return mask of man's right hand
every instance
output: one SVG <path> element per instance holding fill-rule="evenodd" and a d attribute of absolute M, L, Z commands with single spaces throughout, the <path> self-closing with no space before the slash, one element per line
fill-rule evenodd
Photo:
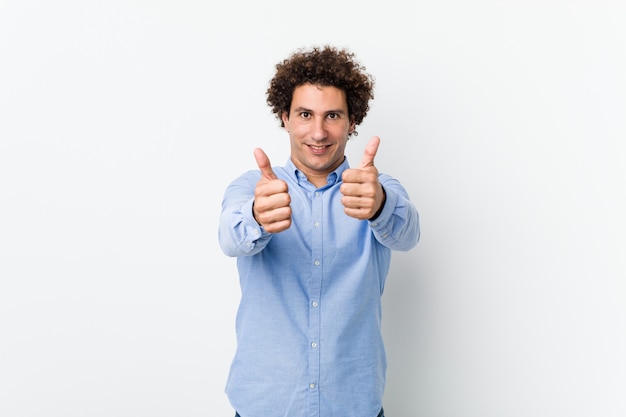
<path fill-rule="evenodd" d="M 290 196 L 288 193 L 288 185 L 284 180 L 278 179 L 273 171 L 268 157 L 262 149 L 258 148 L 254 150 L 254 155 L 259 169 L 261 173 L 261 178 L 256 184 L 253 208 L 253 214 L 258 224 L 262 226 L 267 233 L 277 233 L 285 230 L 291 226 L 291 217 Z"/>

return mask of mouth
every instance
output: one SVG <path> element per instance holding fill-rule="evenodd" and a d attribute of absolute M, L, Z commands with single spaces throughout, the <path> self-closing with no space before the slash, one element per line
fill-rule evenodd
<path fill-rule="evenodd" d="M 331 145 L 307 145 L 312 152 L 316 154 L 320 154 L 325 152 L 327 149 L 331 147 Z"/>

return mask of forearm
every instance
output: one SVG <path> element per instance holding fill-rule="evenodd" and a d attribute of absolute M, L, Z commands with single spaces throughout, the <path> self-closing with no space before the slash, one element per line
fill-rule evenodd
<path fill-rule="evenodd" d="M 252 206 L 254 198 L 253 189 L 251 191 L 244 181 L 239 182 L 235 182 L 227 188 L 222 205 L 222 211 L 220 217 L 218 236 L 219 243 L 224 253 L 229 256 L 250 256 L 255 254 L 262 250 L 270 239 L 271 234 L 265 232 L 261 226 L 255 221 L 252 211 Z"/>
<path fill-rule="evenodd" d="M 407 251 L 415 247 L 419 240 L 420 236 L 419 215 L 414 205 L 409 199 L 408 195 L 399 182 L 393 179 L 386 179 L 383 183 L 386 196 L 384 204 L 381 211 L 375 219 L 370 221 L 370 226 L 376 238 L 379 242 L 393 250 Z"/>

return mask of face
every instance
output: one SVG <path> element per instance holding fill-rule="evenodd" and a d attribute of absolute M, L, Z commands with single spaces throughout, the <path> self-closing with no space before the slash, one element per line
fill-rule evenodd
<path fill-rule="evenodd" d="M 291 158 L 297 168 L 305 174 L 311 183 L 319 187 L 325 184 L 327 175 L 334 170 L 343 162 L 345 149 L 349 134 L 353 132 L 355 125 L 350 121 L 345 93 L 336 87 L 307 84 L 295 88 L 293 93 L 291 106 L 289 114 L 283 112 L 282 119 L 290 137 L 291 153 Z"/>

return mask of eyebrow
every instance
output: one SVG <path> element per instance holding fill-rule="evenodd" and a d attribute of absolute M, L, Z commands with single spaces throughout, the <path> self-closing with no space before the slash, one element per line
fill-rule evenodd
<path fill-rule="evenodd" d="M 315 113 L 313 110 L 300 106 L 293 109 L 293 112 L 302 112 Z M 347 113 L 344 110 L 340 109 L 332 109 L 324 112 L 325 114 L 334 113 L 342 114 L 342 115 Z"/>

